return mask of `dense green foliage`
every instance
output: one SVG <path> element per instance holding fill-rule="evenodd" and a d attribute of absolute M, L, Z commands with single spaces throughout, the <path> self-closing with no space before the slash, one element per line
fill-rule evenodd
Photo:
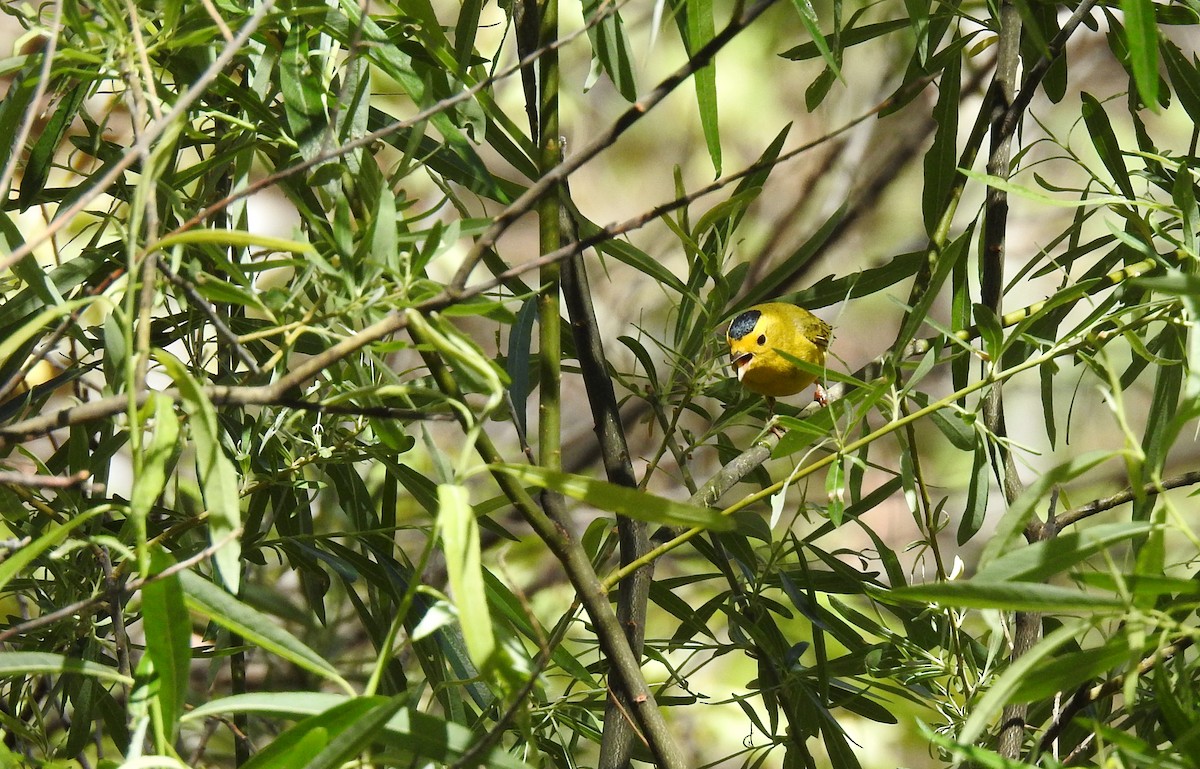
<path fill-rule="evenodd" d="M 582 3 L 208 3 L 62 0 L 4 6 L 18 32 L 0 108 L 0 492 L 5 530 L 0 575 L 0 766 L 605 766 L 934 766 L 1198 766 L 1197 537 L 1191 498 L 1200 385 L 1197 166 L 1200 64 L 1182 42 L 1198 19 L 1195 2 L 969 3 Z M 768 405 L 737 387 L 721 364 L 721 323 L 740 307 L 782 296 L 835 321 L 829 406 Z"/>

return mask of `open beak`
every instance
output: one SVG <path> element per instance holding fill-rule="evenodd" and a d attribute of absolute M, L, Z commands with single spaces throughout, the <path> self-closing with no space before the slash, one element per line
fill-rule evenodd
<path fill-rule="evenodd" d="M 753 353 L 746 352 L 732 359 L 732 363 L 736 371 L 738 380 L 742 381 L 747 367 L 753 358 Z"/>

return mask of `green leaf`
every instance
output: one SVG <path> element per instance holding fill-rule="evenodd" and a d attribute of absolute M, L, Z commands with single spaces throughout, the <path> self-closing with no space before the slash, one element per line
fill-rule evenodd
<path fill-rule="evenodd" d="M 594 58 L 598 61 L 618 92 L 628 103 L 637 99 L 637 89 L 630 48 L 623 29 L 623 23 L 619 13 L 615 11 L 613 5 L 599 0 L 583 0 L 582 9 Z M 599 23 L 594 23 L 598 14 L 604 14 Z"/>
<path fill-rule="evenodd" d="M 89 89 L 77 85 L 58 94 L 61 98 L 52 117 L 34 133 L 38 138 L 22 167 L 20 188 L 16 207 L 21 211 L 34 204 L 44 191 L 51 172 L 54 167 L 54 159 L 69 126 L 73 124 Z M 11 141 L 12 136 L 5 136 L 4 141 Z M 24 148 L 16 148 L 19 154 Z"/>
<path fill-rule="evenodd" d="M 530 361 L 530 352 L 533 329 L 537 316 L 537 297 L 530 297 L 524 301 L 509 332 L 508 353 L 506 363 L 506 369 L 510 382 L 508 390 L 515 419 L 522 434 L 527 434 L 528 408 L 528 398 L 531 392 Z"/>
<path fill-rule="evenodd" d="M 726 531 L 733 528 L 733 521 L 716 510 L 660 497 L 644 492 L 592 478 L 564 473 L 533 466 L 513 464 L 491 465 L 493 470 L 511 475 L 523 483 L 557 492 L 607 511 L 639 520 L 670 526 L 700 527 L 718 531 Z"/>
<path fill-rule="evenodd" d="M 171 398 L 152 392 L 147 406 L 154 412 L 154 432 L 150 442 L 141 456 L 140 467 L 136 466 L 130 502 L 131 515 L 143 519 L 150 511 L 165 487 L 168 475 L 168 464 L 174 456 L 178 441 L 179 423 Z"/>
<path fill-rule="evenodd" d="M 1148 522 L 1102 524 L 1037 542 L 1014 550 L 992 561 L 974 575 L 971 582 L 1033 582 L 1044 581 L 1062 572 L 1094 554 L 1115 544 L 1146 534 L 1154 527 Z"/>
<path fill-rule="evenodd" d="M 309 58 L 318 55 L 308 40 L 309 26 L 297 24 L 292 27 L 287 35 L 283 53 L 279 59 L 279 80 L 288 127 L 301 149 L 301 153 L 306 159 L 314 157 L 319 150 L 328 121 L 324 106 L 325 90 L 319 81 L 319 76 Z"/>
<path fill-rule="evenodd" d="M 173 574 L 164 578 L 156 576 L 142 588 L 142 611 L 146 648 L 158 677 L 157 694 L 168 739 L 174 739 L 180 717 L 184 710 L 190 674 L 192 629 L 178 574 Z M 157 546 L 152 553 L 151 570 L 154 576 L 175 564 L 175 559 Z"/>
<path fill-rule="evenodd" d="M 885 593 L 891 599 L 911 603 L 936 603 L 943 606 L 1010 611 L 1047 611 L 1051 612 L 1121 610 L 1125 604 L 1117 598 L 1086 593 L 1075 588 L 1027 582 L 998 582 L 966 580 L 942 582 L 899 588 Z"/>
<path fill-rule="evenodd" d="M 169 235 L 153 243 L 151 249 L 166 250 L 175 246 L 193 244 L 255 249 L 270 253 L 285 252 L 300 254 L 312 254 L 316 249 L 308 243 L 237 230 L 209 229 L 197 229 Z"/>
<path fill-rule="evenodd" d="M 722 174 L 722 154 L 719 130 L 716 57 L 693 74 L 701 124 L 710 158 L 713 162 L 715 177 Z M 682 20 L 686 25 L 686 40 L 689 56 L 709 43 L 715 35 L 713 0 L 689 0 L 686 5 L 686 12 Z"/>
<path fill-rule="evenodd" d="M 842 79 L 838 58 L 831 49 L 825 36 L 820 29 L 817 14 L 810 0 L 793 0 L 793 4 L 797 11 L 803 24 L 826 65 L 838 79 Z"/>
<path fill-rule="evenodd" d="M 466 488 L 455 485 L 443 484 L 438 487 L 439 512 L 437 520 L 445 552 L 447 573 L 469 657 L 478 669 L 485 672 L 493 665 L 496 646 L 491 618 L 486 597 L 481 558 L 479 531 L 474 512 L 469 503 L 469 494 Z"/>
<path fill-rule="evenodd" d="M 1095 196 L 1076 199 L 1055 198 L 997 176 L 960 168 L 960 172 L 972 179 L 982 182 L 988 186 L 1044 205 L 1071 208 L 1101 206 L 1117 204 L 1128 205 L 1143 205 L 1151 207 L 1155 205 L 1146 201 L 1129 199 L 1113 196 Z"/>
<path fill-rule="evenodd" d="M 1124 21 L 1131 68 L 1140 98 L 1145 105 L 1154 111 L 1158 112 L 1158 32 L 1153 0 L 1120 0 L 1120 6 L 1124 14 Z"/>
<path fill-rule="evenodd" d="M 67 657 L 57 654 L 38 652 L 0 652 L 0 678 L 25 677 L 35 675 L 54 675 L 77 674 L 127 686 L 133 686 L 133 679 L 120 673 L 116 669 L 93 662 Z"/>
<path fill-rule="evenodd" d="M 1118 187 L 1126 197 L 1133 199 L 1135 196 L 1130 177 L 1120 150 L 1118 141 L 1102 105 L 1088 93 L 1084 92 L 1081 96 L 1083 117 L 1095 148 L 1102 162 L 1109 171 Z"/>
<path fill-rule="evenodd" d="M 242 636 L 247 643 L 255 645 L 296 665 L 338 685 L 351 694 L 354 690 L 332 665 L 289 632 L 275 624 L 271 618 L 239 600 L 202 577 L 185 570 L 180 576 L 187 606 L 214 622 Z"/>
<path fill-rule="evenodd" d="M 909 21 L 905 19 L 896 19 L 842 30 L 839 35 L 839 42 L 842 49 L 858 45 L 909 27 Z M 798 45 L 779 54 L 783 58 L 799 61 L 813 58 L 824 54 L 816 42 L 809 42 Z"/>
<path fill-rule="evenodd" d="M 983 436 L 976 433 L 971 474 L 965 503 L 957 531 L 957 543 L 961 546 L 971 539 L 981 528 L 985 519 L 990 486 L 990 470 L 987 448 Z"/>
<path fill-rule="evenodd" d="M 37 90 L 39 79 L 37 75 L 40 68 L 40 57 L 30 57 L 29 62 L 12 77 L 4 98 L 0 103 L 0 138 L 0 168 L 6 167 L 13 152 L 22 152 L 23 148 L 14 146 L 19 132 L 19 126 Z M 8 243 L 10 250 L 16 246 L 12 243 Z M 9 190 L 4 190 L 3 194 L 7 197 Z"/>
<path fill-rule="evenodd" d="M 22 347 L 27 342 L 42 332 L 43 327 L 51 321 L 61 317 L 68 316 L 76 310 L 97 302 L 108 305 L 108 300 L 103 297 L 89 297 L 63 303 L 59 305 L 45 309 L 14 332 L 7 334 L 0 342 L 0 365 L 4 364 L 18 352 Z"/>
<path fill-rule="evenodd" d="M 1195 56 L 1190 60 L 1184 56 L 1177 46 L 1165 37 L 1161 42 L 1161 49 L 1167 73 L 1180 104 L 1194 124 L 1200 124 L 1200 71 L 1195 62 Z"/>
<path fill-rule="evenodd" d="M 1100 646 L 1067 653 L 1052 659 L 1047 659 L 1037 666 L 1018 683 L 1011 695 L 1011 702 L 1031 702 L 1063 692 L 1072 691 L 1087 682 L 1131 661 L 1136 661 L 1140 656 L 1137 650 L 1131 649 L 1129 635 L 1120 632 Z"/>
<path fill-rule="evenodd" d="M 943 216 L 951 190 L 958 176 L 957 165 L 958 116 L 960 107 L 959 98 L 961 87 L 961 56 L 951 58 L 939 81 L 938 101 L 934 108 L 933 116 L 936 126 L 933 142 L 924 158 L 924 186 L 922 198 L 923 218 L 927 234 L 933 236 Z"/>
<path fill-rule="evenodd" d="M 414 710 L 402 710 L 390 718 L 379 735 L 381 740 L 420 757 L 443 763 L 452 763 L 469 751 L 477 742 L 477 734 L 462 725 Z M 251 712 L 260 716 L 296 719 L 319 715 L 351 699 L 342 695 L 304 691 L 237 695 L 206 702 L 184 716 L 184 722 L 202 720 L 212 716 Z M 500 769 L 529 769 L 526 764 L 499 748 L 480 758 L 482 764 Z"/>
<path fill-rule="evenodd" d="M 221 447 L 219 424 L 216 411 L 196 379 L 192 377 L 181 361 L 163 350 L 156 350 L 153 355 L 174 381 L 191 416 L 190 424 L 195 450 L 197 471 L 205 503 L 208 509 L 208 525 L 211 541 L 217 548 L 213 555 L 213 561 L 224 583 L 232 594 L 237 594 L 240 581 L 241 555 L 240 531 L 241 527 L 240 500 L 240 486 L 237 472 Z"/>

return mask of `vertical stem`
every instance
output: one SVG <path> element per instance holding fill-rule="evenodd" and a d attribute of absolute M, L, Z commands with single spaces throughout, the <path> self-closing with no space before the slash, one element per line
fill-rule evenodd
<path fill-rule="evenodd" d="M 541 268 L 540 277 L 539 313 L 540 387 L 539 410 L 539 458 L 542 466 L 555 470 L 561 469 L 561 388 L 560 264 L 555 262 Z M 545 51 L 538 60 L 539 104 L 538 144 L 539 148 L 539 170 L 543 176 L 560 163 L 561 151 L 559 138 L 558 89 L 559 74 L 557 49 L 545 50 L 557 38 L 558 26 L 557 0 L 539 0 L 540 26 L 539 47 Z M 561 241 L 559 223 L 560 189 L 556 186 L 540 199 L 538 206 L 540 251 L 544 254 L 558 250 Z"/>
<path fill-rule="evenodd" d="M 607 478 L 610 482 L 634 489 L 637 485 L 594 309 L 582 253 L 565 261 L 563 268 L 563 293 L 570 320 L 578 358 L 594 420 Z M 630 766 L 636 730 L 628 715 L 635 712 L 635 706 L 625 686 L 613 686 L 605 710 L 598 769 L 626 769 Z M 640 661 L 643 652 L 649 592 L 653 575 L 653 563 L 647 563 L 618 584 L 617 617 L 635 657 Z M 648 524 L 618 514 L 617 523 L 621 565 L 626 566 L 640 561 L 650 548 Z M 566 210 L 572 206 L 568 186 L 564 183 L 561 233 L 566 242 L 579 241 L 574 216 Z"/>
<path fill-rule="evenodd" d="M 1014 106 L 1020 50 L 1021 22 L 1018 6 L 1011 0 L 1002 0 L 999 9 L 999 51 L 992 89 L 994 99 L 991 126 L 991 149 L 987 168 L 988 173 L 1005 180 L 1009 177 L 1013 136 L 1018 122 L 1010 118 L 1010 113 L 1020 108 Z M 987 190 L 984 213 L 981 300 L 998 318 L 1003 314 L 1002 300 L 1008 209 L 1007 194 L 993 186 Z M 1012 704 L 1005 707 L 1002 716 L 998 747 L 1000 755 L 1010 759 L 1019 758 L 1025 735 L 1027 710 L 1026 704 Z M 1010 505 L 1023 489 L 1011 453 L 998 441 L 991 455 L 997 475 L 1001 481 L 1006 500 Z M 1028 652 L 1040 637 L 1040 614 L 1018 611 L 1014 617 L 1014 637 L 1011 658 L 1015 660 Z M 983 406 L 984 422 L 993 435 L 1003 439 L 1006 432 L 1001 383 L 996 382 L 986 395 Z"/>

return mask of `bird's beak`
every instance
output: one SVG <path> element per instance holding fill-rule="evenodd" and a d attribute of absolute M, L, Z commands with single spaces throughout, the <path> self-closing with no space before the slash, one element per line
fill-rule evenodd
<path fill-rule="evenodd" d="M 741 382 L 743 378 L 748 365 L 753 358 L 753 353 L 746 352 L 732 359 L 732 363 L 736 371 L 738 380 Z"/>

